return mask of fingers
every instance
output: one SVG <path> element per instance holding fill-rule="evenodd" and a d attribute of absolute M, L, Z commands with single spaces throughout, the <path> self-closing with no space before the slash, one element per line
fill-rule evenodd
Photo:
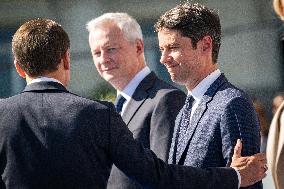
<path fill-rule="evenodd" d="M 268 169 L 268 167 L 266 163 L 264 166 L 265 173 Z"/>
<path fill-rule="evenodd" d="M 265 178 L 267 176 L 267 172 L 266 174 L 265 172 L 261 178 L 261 180 Z"/>
<path fill-rule="evenodd" d="M 251 185 L 259 181 L 265 177 L 266 176 L 267 166 L 267 162 L 266 157 L 264 153 L 259 153 L 252 156 L 237 158 L 234 160 L 240 159 L 244 159 L 248 160 L 244 166 L 240 167 L 240 172 L 242 180 L 241 185 L 242 187 Z"/>
<path fill-rule="evenodd" d="M 266 177 L 268 175 L 266 173 L 267 169 L 264 169 L 260 174 L 259 172 L 259 176 L 255 179 L 253 184 L 254 184 L 259 181 Z"/>
<path fill-rule="evenodd" d="M 263 153 L 259 153 L 252 156 L 253 160 L 254 158 L 255 163 L 258 163 L 259 167 L 263 170 L 264 170 L 264 174 L 268 169 L 266 155 Z"/>
<path fill-rule="evenodd" d="M 230 167 L 233 167 L 240 168 L 247 165 L 249 160 L 251 159 L 245 157 L 241 157 L 239 158 L 233 158 L 231 163 Z"/>
<path fill-rule="evenodd" d="M 244 169 L 240 170 L 241 176 L 241 187 L 245 187 L 250 186 L 256 183 L 266 177 L 266 173 L 264 169 L 257 171 L 254 170 L 254 172 L 252 169 L 248 169 L 246 168 L 247 170 Z"/>
<path fill-rule="evenodd" d="M 268 169 L 266 162 L 266 160 L 265 155 L 263 160 L 263 154 L 256 154 L 257 158 L 254 159 L 254 163 L 251 164 L 254 164 L 254 171 L 255 169 L 254 175 L 257 176 L 255 180 L 255 182 L 256 182 L 262 179 L 266 176 L 266 172 Z"/>
<path fill-rule="evenodd" d="M 259 153 L 254 155 L 253 156 L 259 161 L 265 161 L 265 163 L 267 163 L 266 160 L 267 162 L 266 155 L 265 153 Z"/>
<path fill-rule="evenodd" d="M 238 139 L 236 144 L 234 148 L 234 151 L 233 158 L 240 158 L 241 157 L 242 143 L 240 139 Z"/>

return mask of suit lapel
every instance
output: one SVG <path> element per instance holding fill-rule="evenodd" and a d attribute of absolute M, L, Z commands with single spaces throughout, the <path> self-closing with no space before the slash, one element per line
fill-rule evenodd
<path fill-rule="evenodd" d="M 183 110 L 184 107 L 183 107 L 178 114 L 175 121 L 175 125 L 174 129 L 173 136 L 170 149 L 168 161 L 169 164 L 176 164 L 177 159 L 179 160 L 181 155 L 180 153 L 180 156 L 177 150 L 178 141 L 179 135 L 179 123 L 180 123 Z M 178 158 L 176 157 L 179 156 Z"/>
<path fill-rule="evenodd" d="M 177 150 L 178 152 L 176 158 L 176 162 L 179 162 L 181 157 L 183 153 L 188 153 L 186 152 L 185 151 L 186 147 L 191 140 L 194 134 L 200 120 L 202 116 L 205 112 L 207 108 L 207 104 L 212 98 L 213 97 L 203 96 L 202 99 L 199 104 L 192 117 L 189 121 L 189 125 L 187 128 L 185 133 L 181 133 L 181 139 L 178 141 L 181 141 L 181 143 L 179 143 L 179 147 Z M 179 121 L 181 121 L 180 119 Z"/>
<path fill-rule="evenodd" d="M 122 116 L 123 119 L 127 126 L 131 120 L 136 113 L 145 101 L 147 99 L 148 95 L 145 91 L 141 91 L 141 93 L 136 95 L 135 94 L 135 99 L 133 99 L 134 96 L 132 97 L 127 106 L 127 107 L 124 112 Z"/>
<path fill-rule="evenodd" d="M 181 157 L 183 153 L 187 153 L 185 150 L 187 146 L 188 145 L 189 145 L 192 138 L 200 121 L 200 120 L 206 112 L 208 105 L 208 104 L 213 98 L 213 97 L 216 93 L 220 87 L 223 83 L 228 82 L 224 75 L 222 73 L 213 83 L 208 89 L 203 96 L 198 105 L 191 119 L 188 127 L 186 131 L 186 134 L 182 135 L 183 138 L 181 139 L 182 143 L 178 150 L 180 150 L 176 157 L 176 162 L 179 162 Z"/>
<path fill-rule="evenodd" d="M 152 72 L 144 78 L 138 86 L 135 91 L 129 102 L 125 111 L 122 116 L 123 119 L 126 124 L 128 125 L 131 120 L 139 109 L 143 104 L 149 96 L 149 89 L 151 89 L 153 87 L 154 83 L 157 78 L 154 72 Z"/>

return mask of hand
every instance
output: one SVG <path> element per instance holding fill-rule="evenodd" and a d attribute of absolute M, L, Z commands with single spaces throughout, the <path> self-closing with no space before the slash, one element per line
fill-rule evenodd
<path fill-rule="evenodd" d="M 230 166 L 238 169 L 241 176 L 241 187 L 244 187 L 252 185 L 257 182 L 264 178 L 266 175 L 267 168 L 267 164 L 266 155 L 263 153 L 259 153 L 251 156 L 243 157 L 241 156 L 242 144 L 239 138 L 236 145 L 234 149 L 234 153 L 232 158 L 232 162 Z"/>

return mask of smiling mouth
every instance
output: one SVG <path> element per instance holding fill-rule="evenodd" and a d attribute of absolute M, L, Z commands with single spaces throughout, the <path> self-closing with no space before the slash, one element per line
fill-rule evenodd
<path fill-rule="evenodd" d="M 170 64 L 168 65 L 167 63 L 166 68 L 168 69 L 173 68 L 179 66 L 179 64 Z"/>
<path fill-rule="evenodd" d="M 106 67 L 101 70 L 104 72 L 106 72 L 111 71 L 115 69 L 117 69 L 117 67 Z"/>
<path fill-rule="evenodd" d="M 106 68 L 102 70 L 105 72 L 110 71 L 114 69 L 112 68 Z"/>

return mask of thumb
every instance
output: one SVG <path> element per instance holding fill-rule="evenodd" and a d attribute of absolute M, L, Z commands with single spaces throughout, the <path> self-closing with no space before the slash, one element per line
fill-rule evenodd
<path fill-rule="evenodd" d="M 238 139 L 236 144 L 234 148 L 234 151 L 233 158 L 240 158 L 241 157 L 242 143 L 240 139 Z"/>

